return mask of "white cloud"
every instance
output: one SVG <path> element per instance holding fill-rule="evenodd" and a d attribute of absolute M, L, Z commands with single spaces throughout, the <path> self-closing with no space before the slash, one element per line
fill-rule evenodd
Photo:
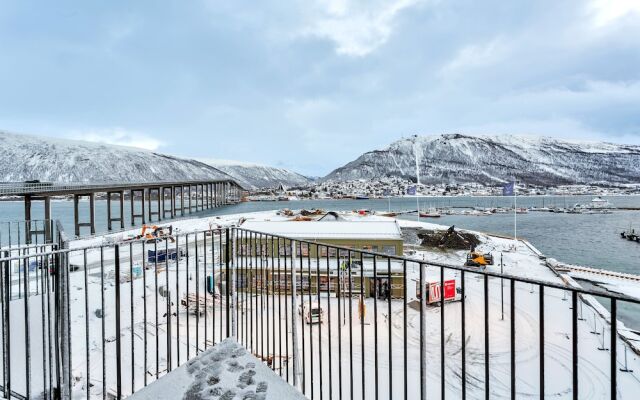
<path fill-rule="evenodd" d="M 466 46 L 460 49 L 452 60 L 445 65 L 440 72 L 444 73 L 453 72 L 470 68 L 484 67 L 493 65 L 501 61 L 508 54 L 509 47 L 505 41 L 500 38 L 496 38 L 485 44 L 474 44 Z"/>
<path fill-rule="evenodd" d="M 609 24 L 620 18 L 634 14 L 640 17 L 640 1 L 636 0 L 594 0 L 591 4 L 591 12 L 592 10 L 595 25 L 601 27 Z"/>
<path fill-rule="evenodd" d="M 387 42 L 393 32 L 394 22 L 399 13 L 416 5 L 423 0 L 367 1 L 347 0 L 334 0 L 326 2 L 316 2 L 309 26 L 303 29 L 302 34 L 328 39 L 334 42 L 338 54 L 358 57 L 365 56 Z"/>
<path fill-rule="evenodd" d="M 78 140 L 133 147 L 154 151 L 164 144 L 162 141 L 142 133 L 121 128 L 110 128 L 106 129 L 95 129 L 72 132 L 68 137 L 72 139 Z"/>

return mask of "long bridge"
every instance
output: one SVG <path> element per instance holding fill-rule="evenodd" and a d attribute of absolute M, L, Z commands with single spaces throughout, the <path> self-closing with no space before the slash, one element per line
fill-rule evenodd
<path fill-rule="evenodd" d="M 81 228 L 89 228 L 91 235 L 96 233 L 95 208 L 96 194 L 105 194 L 107 203 L 107 225 L 109 232 L 115 227 L 125 228 L 124 207 L 125 198 L 130 201 L 130 220 L 132 227 L 139 219 L 141 224 L 170 219 L 190 213 L 235 203 L 239 201 L 243 189 L 236 181 L 228 179 L 216 179 L 200 181 L 175 181 L 127 183 L 98 183 L 94 184 L 78 183 L 54 183 L 40 182 L 0 183 L 0 198 L 19 197 L 24 200 L 24 221 L 32 221 L 32 204 L 37 201 L 44 201 L 44 220 L 50 221 L 54 219 L 51 214 L 51 198 L 55 196 L 73 196 L 75 236 L 80 236 Z M 79 203 L 82 198 L 88 198 L 89 202 L 88 216 L 81 216 Z M 45 225 L 44 232 L 28 230 L 27 243 L 32 235 L 43 234 L 50 239 L 51 234 L 49 225 Z M 118 204 L 116 211 L 112 210 L 112 201 Z M 136 203 L 140 205 L 136 211 Z"/>

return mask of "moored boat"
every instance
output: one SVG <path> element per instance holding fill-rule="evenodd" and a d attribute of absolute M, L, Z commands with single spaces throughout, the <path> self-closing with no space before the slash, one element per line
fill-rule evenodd
<path fill-rule="evenodd" d="M 425 218 L 437 218 L 441 217 L 441 215 L 439 211 L 435 208 L 431 207 L 424 212 L 420 212 L 419 215 L 420 217 Z"/>

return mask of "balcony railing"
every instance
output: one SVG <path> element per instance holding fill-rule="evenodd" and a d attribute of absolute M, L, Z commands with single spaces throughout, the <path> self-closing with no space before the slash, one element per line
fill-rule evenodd
<path fill-rule="evenodd" d="M 3 253 L 0 259 L 0 296 L 2 300 L 2 346 L 1 391 L 16 398 L 122 398 L 158 379 L 230 335 L 310 399 L 379 399 L 561 397 L 581 398 L 582 393 L 608 398 L 632 394 L 637 381 L 629 379 L 622 360 L 629 345 L 616 334 L 619 304 L 638 304 L 640 300 L 615 293 L 566 285 L 562 282 L 530 279 L 454 265 L 439 264 L 233 228 L 179 234 L 156 242 L 134 241 L 70 249 L 62 231 L 56 246 L 27 254 Z M 609 317 L 594 308 L 594 296 L 609 307 Z M 618 385 L 621 367 L 625 372 L 625 385 Z M 504 293 L 504 313 L 499 294 Z"/>

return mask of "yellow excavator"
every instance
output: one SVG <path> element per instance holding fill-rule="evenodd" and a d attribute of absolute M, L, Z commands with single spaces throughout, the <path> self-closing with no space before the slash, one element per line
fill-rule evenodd
<path fill-rule="evenodd" d="M 160 227 L 155 225 L 149 226 L 145 224 L 142 227 L 141 233 L 135 239 L 146 239 L 146 243 L 154 243 L 161 240 L 165 239 L 169 239 L 172 243 L 176 241 L 172 236 L 172 226 L 164 226 Z"/>
<path fill-rule="evenodd" d="M 482 253 L 475 250 L 475 247 L 472 247 L 470 251 L 467 255 L 467 259 L 465 263 L 465 266 L 485 267 L 487 265 L 494 265 L 494 259 L 492 253 Z"/>

